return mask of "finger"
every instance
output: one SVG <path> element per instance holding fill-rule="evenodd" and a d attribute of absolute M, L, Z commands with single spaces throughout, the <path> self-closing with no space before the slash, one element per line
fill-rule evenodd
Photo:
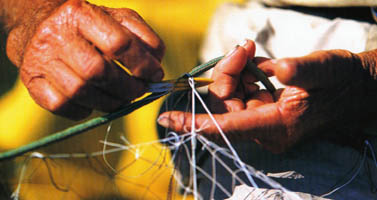
<path fill-rule="evenodd" d="M 74 37 L 72 40 L 61 47 L 61 52 L 58 56 L 63 62 L 70 66 L 73 71 L 85 81 L 87 81 L 94 86 L 100 88 L 116 98 L 127 102 L 142 95 L 146 89 L 145 84 L 141 81 L 129 76 L 128 74 L 120 70 L 117 66 L 111 65 L 105 61 L 98 51 L 85 40 L 80 37 Z M 128 86 L 132 85 L 132 87 Z"/>
<path fill-rule="evenodd" d="M 244 89 L 243 84 L 238 83 L 238 85 L 235 92 L 234 93 L 233 98 L 242 99 L 246 98 L 245 97 Z"/>
<path fill-rule="evenodd" d="M 256 84 L 256 78 L 252 75 L 251 74 L 245 75 L 247 73 L 243 73 L 241 77 L 243 89 L 244 89 L 244 96 L 247 97 L 253 94 L 258 91 L 260 87 Z"/>
<path fill-rule="evenodd" d="M 225 100 L 224 103 L 225 107 L 226 105 L 226 111 L 231 112 L 237 112 L 243 110 L 245 108 L 245 104 L 244 103 L 241 99 L 237 98 L 233 98 L 229 100 Z"/>
<path fill-rule="evenodd" d="M 211 103 L 210 107 L 212 111 L 216 113 L 233 112 L 241 110 L 245 108 L 245 106 L 242 100 L 245 97 L 243 85 L 239 83 L 239 77 L 246 63 L 246 60 L 253 57 L 255 53 L 255 44 L 250 40 L 246 40 L 243 46 L 238 46 L 216 65 L 213 73 L 211 78 L 215 81 L 209 88 L 209 94 L 208 98 Z"/>
<path fill-rule="evenodd" d="M 259 68 L 269 77 L 274 76 L 274 71 L 271 69 L 270 68 L 268 63 L 270 62 L 274 62 L 276 61 L 269 58 L 263 57 L 255 57 L 253 60 L 253 61 L 258 67 Z"/>
<path fill-rule="evenodd" d="M 226 110 L 226 112 L 236 112 L 244 109 L 245 107 L 245 103 L 244 105 L 243 99 L 245 98 L 244 89 L 242 84 L 238 84 L 238 85 L 235 92 L 234 93 L 233 98 L 227 99 L 222 102 L 224 103 Z"/>
<path fill-rule="evenodd" d="M 80 37 L 75 37 L 70 39 L 72 40 L 60 46 L 61 50 L 59 55 L 58 53 L 59 60 L 60 59 L 69 66 L 71 66 L 74 71 L 82 78 L 87 81 L 92 80 L 94 81 L 103 80 L 105 76 L 105 61 L 98 51 L 84 39 Z"/>
<path fill-rule="evenodd" d="M 258 80 L 257 80 L 253 74 L 248 70 L 244 70 L 241 74 L 241 79 L 244 84 L 247 83 L 254 83 L 260 81 Z"/>
<path fill-rule="evenodd" d="M 262 62 L 273 60 L 271 58 L 261 57 L 256 56 L 253 61 L 254 61 L 254 63 L 258 65 L 264 63 Z"/>
<path fill-rule="evenodd" d="M 79 9 L 76 13 L 77 17 L 79 31 L 84 37 L 90 41 L 104 53 L 108 55 L 112 55 L 120 49 L 128 47 L 132 41 L 132 38 L 130 37 L 131 33 L 124 31 L 121 25 L 114 20 L 109 16 L 103 12 L 99 7 L 93 6 L 88 3 L 84 1 L 77 1 Z"/>
<path fill-rule="evenodd" d="M 309 89 L 326 86 L 327 87 L 333 87 L 340 83 L 344 82 L 347 80 L 354 79 L 357 75 L 361 75 L 360 70 L 353 64 L 354 62 L 352 53 L 342 50 L 332 50 L 330 51 L 318 51 L 303 57 L 288 58 L 270 61 L 264 63 L 264 68 L 268 69 L 274 72 L 280 82 L 286 85 L 296 86 Z"/>
<path fill-rule="evenodd" d="M 32 98 L 42 107 L 58 115 L 66 117 L 75 120 L 79 120 L 85 118 L 91 114 L 91 109 L 69 102 L 69 100 L 55 88 L 46 80 L 42 78 L 34 78 L 26 85 Z"/>
<path fill-rule="evenodd" d="M 246 53 L 249 59 L 254 59 L 256 50 L 256 46 L 254 42 L 254 41 L 248 39 L 247 38 L 242 46 L 246 51 Z"/>
<path fill-rule="evenodd" d="M 46 79 L 58 90 L 67 98 L 80 105 L 85 107 L 107 112 L 113 111 L 121 105 L 122 101 L 113 97 L 102 91 L 94 87 L 83 80 L 66 65 L 64 63 L 57 61 L 50 61 L 50 66 L 46 70 L 47 74 Z"/>
<path fill-rule="evenodd" d="M 247 97 L 253 95 L 254 93 L 258 91 L 260 87 L 255 83 L 259 81 L 255 78 L 255 77 L 250 71 L 246 70 L 244 70 L 241 75 L 241 80 L 244 91 L 243 90 L 245 97 Z"/>
<path fill-rule="evenodd" d="M 253 109 L 257 107 L 261 106 L 265 104 L 264 102 L 258 99 L 252 99 L 248 101 L 247 100 L 246 107 L 248 109 Z"/>
<path fill-rule="evenodd" d="M 246 63 L 247 57 L 246 50 L 242 47 L 238 46 L 232 51 L 214 67 L 214 70 L 211 78 L 215 81 L 209 87 L 209 91 L 211 96 L 215 98 L 224 100 L 225 99 L 232 98 L 236 89 L 238 85 L 239 77 L 242 70 L 243 70 Z"/>
<path fill-rule="evenodd" d="M 122 26 L 99 8 L 82 2 L 81 8 L 81 12 L 78 13 L 78 29 L 82 35 L 97 47 L 105 54 L 119 60 L 130 69 L 134 76 L 147 80 L 154 81 L 160 81 L 164 75 L 160 64 L 158 60 L 142 47 L 142 45 L 136 36 Z"/>
<path fill-rule="evenodd" d="M 273 97 L 269 92 L 265 90 L 261 90 L 256 93 L 248 100 L 246 104 L 247 109 L 253 109 L 260 106 L 266 104 L 275 102 Z"/>
<path fill-rule="evenodd" d="M 151 27 L 145 22 L 139 14 L 132 10 L 127 8 L 118 8 L 116 9 L 112 8 L 102 7 L 106 12 L 123 26 L 127 28 L 131 32 L 135 35 L 144 43 L 146 48 L 160 61 L 161 61 L 164 54 L 165 48 L 164 44 L 157 34 L 153 31 Z"/>
<path fill-rule="evenodd" d="M 245 96 L 249 96 L 253 94 L 258 91 L 260 87 L 259 86 L 259 85 L 252 83 L 244 83 Z"/>
<path fill-rule="evenodd" d="M 153 56 L 147 51 L 141 47 L 142 45 L 136 40 L 130 44 L 130 45 L 127 49 L 123 49 L 115 54 L 115 59 L 121 62 L 125 66 L 132 72 L 133 76 L 149 81 L 156 82 L 161 81 L 164 76 L 164 73 L 161 66 L 160 62 Z"/>
<path fill-rule="evenodd" d="M 273 94 L 273 99 L 276 101 L 278 101 L 281 97 L 282 94 L 286 88 L 285 89 L 281 88 L 277 89 Z"/>
<path fill-rule="evenodd" d="M 274 101 L 274 99 L 270 92 L 269 92 L 266 90 L 261 90 L 254 94 L 255 95 L 251 98 L 253 99 L 257 99 L 263 101 L 265 103 L 273 103 Z"/>
<path fill-rule="evenodd" d="M 217 123 L 223 132 L 229 134 L 238 132 L 239 133 L 246 133 L 245 138 L 254 138 L 263 137 L 263 133 L 267 130 L 271 130 L 276 127 L 280 128 L 282 124 L 282 121 L 276 104 L 267 104 L 252 110 L 243 110 L 239 112 L 232 112 L 224 114 L 215 114 L 213 115 Z M 160 115 L 157 122 L 163 127 L 171 129 L 176 132 L 183 132 L 186 130 L 191 131 L 191 118 L 192 114 L 179 111 L 173 111 L 169 112 L 166 112 Z M 207 114 L 195 114 L 195 127 L 201 129 L 201 133 L 206 134 L 218 134 L 219 130 L 216 125 Z"/>
<path fill-rule="evenodd" d="M 253 60 L 255 56 L 256 48 L 256 47 L 255 43 L 251 40 L 246 39 L 244 44 L 242 46 L 246 51 L 246 52 L 248 59 Z M 243 70 L 241 74 L 242 81 L 243 80 L 248 80 L 250 82 L 254 80 L 256 81 L 255 77 L 247 70 Z"/>

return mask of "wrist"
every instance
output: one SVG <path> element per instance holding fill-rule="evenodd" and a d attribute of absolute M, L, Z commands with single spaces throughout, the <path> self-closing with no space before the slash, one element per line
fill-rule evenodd
<path fill-rule="evenodd" d="M 5 12 L 4 22 L 7 30 L 9 34 L 8 34 L 6 50 L 8 58 L 12 61 L 12 63 L 18 67 L 20 67 L 22 63 L 24 52 L 30 39 L 32 38 L 39 24 L 51 14 L 54 10 L 67 0 L 40 0 L 30 1 L 18 0 L 10 1 L 9 6 L 16 6 L 11 9 L 8 7 L 9 11 Z"/>

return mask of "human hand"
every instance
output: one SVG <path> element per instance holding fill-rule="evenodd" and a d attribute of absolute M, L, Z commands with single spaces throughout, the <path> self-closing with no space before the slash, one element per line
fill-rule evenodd
<path fill-rule="evenodd" d="M 210 86 L 207 102 L 211 109 L 217 122 L 228 137 L 244 141 L 253 140 L 272 152 L 279 153 L 286 150 L 304 137 L 317 133 L 330 127 L 345 128 L 349 131 L 357 129 L 361 122 L 377 111 L 375 104 L 377 95 L 376 84 L 367 71 L 363 69 L 364 64 L 358 55 L 343 50 L 319 51 L 303 57 L 270 60 L 266 58 L 254 58 L 259 67 L 269 75 L 276 75 L 279 81 L 286 85 L 286 89 L 279 89 L 273 94 L 260 89 L 254 84 L 255 78 L 243 69 L 247 59 L 253 59 L 254 54 L 254 43 L 249 41 L 244 47 L 239 47 L 215 66 L 212 78 L 215 82 Z M 174 131 L 179 132 L 191 129 L 191 114 L 178 111 L 172 111 L 161 114 L 158 120 L 159 124 Z M 197 128 L 201 127 L 201 134 L 209 136 L 218 135 L 218 130 L 207 114 L 196 114 L 194 123 Z"/>
<path fill-rule="evenodd" d="M 94 6 L 82 0 L 69 0 L 48 15 L 36 25 L 35 31 L 25 35 L 32 26 L 26 26 L 18 27 L 11 31 L 8 40 L 7 51 L 8 55 L 13 62 L 20 65 L 20 75 L 22 80 L 35 102 L 44 108 L 54 113 L 73 119 L 81 119 L 89 115 L 93 109 L 108 112 L 112 111 L 142 95 L 146 90 L 144 81 L 160 81 L 163 77 L 163 72 L 160 63 L 164 53 L 164 46 L 161 40 L 137 13 L 129 9 L 116 9 Z M 29 38 L 21 63 L 17 60 L 18 56 L 22 50 L 17 45 L 17 40 Z M 111 63 L 112 58 L 122 62 L 133 74 L 132 78 L 118 67 Z"/>

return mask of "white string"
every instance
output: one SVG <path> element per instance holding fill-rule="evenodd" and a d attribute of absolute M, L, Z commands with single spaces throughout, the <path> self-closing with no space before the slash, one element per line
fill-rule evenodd
<path fill-rule="evenodd" d="M 238 162 L 239 163 L 241 168 L 244 172 L 249 181 L 252 185 L 253 187 L 258 188 L 258 186 L 250 175 L 246 168 L 244 163 L 242 162 L 237 153 L 224 133 L 212 114 L 209 110 L 204 102 L 200 96 L 195 89 L 194 85 L 190 84 L 190 86 L 192 89 L 192 91 L 201 103 L 203 107 L 204 108 L 211 119 L 212 121 L 215 125 L 224 141 L 232 153 L 235 157 L 237 163 Z"/>
<path fill-rule="evenodd" d="M 236 151 L 233 147 L 228 139 L 222 130 L 220 126 L 206 105 L 204 101 L 196 90 L 194 85 L 190 81 L 189 84 L 192 89 L 192 92 L 200 102 L 203 107 L 215 125 L 224 141 L 234 158 L 235 164 L 243 171 L 246 176 L 248 180 L 254 188 L 259 188 L 257 184 L 255 182 L 251 175 L 255 175 L 266 183 L 271 185 L 272 187 L 280 189 L 284 192 L 285 192 L 289 195 L 290 199 L 299 200 L 301 199 L 298 195 L 288 190 L 262 173 L 263 172 L 256 173 L 249 173 L 251 172 L 247 169 L 253 169 L 253 172 L 255 172 L 255 169 L 250 166 L 247 167 L 245 163 L 241 160 Z M 262 199 L 264 199 L 263 196 Z"/>
<path fill-rule="evenodd" d="M 374 148 L 373 147 L 368 140 L 365 140 L 365 143 L 369 148 L 372 155 L 373 160 L 376 167 L 377 169 L 377 162 L 376 157 L 374 152 Z"/>
<path fill-rule="evenodd" d="M 364 165 L 366 158 L 367 143 L 366 142 L 363 150 L 363 156 L 358 168 L 357 169 L 350 179 L 342 185 L 325 194 L 321 195 L 321 197 L 325 197 L 330 195 L 341 189 L 351 183 L 356 177 L 360 172 L 363 165 Z"/>
<path fill-rule="evenodd" d="M 107 142 L 109 133 L 110 133 L 112 127 L 112 123 L 111 121 L 107 128 L 106 135 L 105 133 L 105 138 L 103 148 L 103 152 L 102 156 L 105 163 L 114 173 L 118 173 L 116 169 L 113 167 L 111 165 L 108 161 L 105 153 L 106 149 Z"/>
<path fill-rule="evenodd" d="M 208 180 L 212 183 L 210 197 L 215 199 L 215 190 L 218 189 L 230 197 L 236 183 L 246 184 L 238 174 L 243 172 L 247 177 L 248 181 L 256 188 L 258 188 L 252 176 L 258 178 L 273 187 L 288 193 L 291 193 L 278 183 L 266 176 L 261 172 L 256 170 L 242 161 L 217 122 L 196 90 L 193 79 L 189 79 L 189 84 L 192 90 L 192 111 L 191 132 L 179 135 L 173 132 L 169 132 L 166 138 L 137 144 L 132 144 L 123 136 L 119 137 L 124 144 L 108 141 L 108 136 L 111 129 L 111 123 L 108 128 L 104 140 L 99 142 L 103 143 L 102 151 L 87 153 L 59 154 L 54 154 L 46 156 L 36 153 L 31 155 L 35 158 L 86 158 L 98 156 L 102 156 L 108 167 L 117 174 L 117 178 L 128 181 L 128 178 L 136 178 L 140 177 L 155 166 L 160 166 L 167 170 L 172 168 L 182 147 L 191 167 L 192 179 L 192 189 L 184 184 L 180 178 L 173 175 L 178 186 L 182 187 L 185 192 L 183 199 L 187 197 L 187 193 L 192 193 L 195 199 L 202 199 L 198 190 L 198 173 Z M 126 151 L 134 154 L 136 160 L 148 161 L 151 166 L 140 173 L 126 176 L 119 173 L 123 170 L 118 170 L 111 166 L 107 160 L 106 155 L 122 151 Z M 197 98 L 210 117 L 225 142 L 228 149 L 219 146 L 197 133 L 202 130 L 208 127 L 208 122 L 203 123 L 199 128 L 195 127 L 195 112 L 196 108 L 195 101 Z M 161 152 L 165 152 L 166 149 L 172 150 L 172 155 L 169 163 L 163 164 L 158 164 L 162 154 L 150 160 L 143 158 L 143 148 L 155 147 L 161 143 L 168 145 L 162 148 Z M 213 170 L 211 175 L 204 169 L 197 165 L 196 151 L 198 142 L 202 145 L 202 149 L 208 151 L 212 158 L 212 162 Z M 227 190 L 225 186 L 221 184 L 216 175 L 216 164 L 213 163 L 217 163 L 231 175 L 232 179 L 232 191 Z M 228 159 L 232 159 L 238 170 L 232 170 L 220 156 L 220 155 Z M 20 184 L 25 175 L 26 167 L 26 162 L 22 169 L 20 177 Z M 21 186 L 19 185 L 12 196 L 18 198 Z M 292 199 L 299 199 L 295 193 Z M 188 145 L 189 140 L 192 145 Z M 156 174 L 155 179 L 158 178 Z"/>
<path fill-rule="evenodd" d="M 19 198 L 22 182 L 24 178 L 26 172 L 27 166 L 31 159 L 34 158 L 38 158 L 43 159 L 44 157 L 44 155 L 38 152 L 33 152 L 30 156 L 26 158 L 25 162 L 24 162 L 22 167 L 21 172 L 17 186 L 16 190 L 11 194 L 11 199 L 15 200 L 19 200 Z"/>
<path fill-rule="evenodd" d="M 377 169 L 377 163 L 376 158 L 373 147 L 372 146 L 368 140 L 365 140 L 364 143 L 365 144 L 363 152 L 363 156 L 359 166 L 355 173 L 353 175 L 347 182 L 331 191 L 321 196 L 321 197 L 325 197 L 330 195 L 351 183 L 356 177 L 360 172 L 361 171 L 361 167 L 365 164 L 366 160 L 366 156 L 367 148 L 368 147 L 372 155 L 373 160 L 376 167 Z"/>
<path fill-rule="evenodd" d="M 198 198 L 197 192 L 198 190 L 197 186 L 196 161 L 196 147 L 197 143 L 196 139 L 195 120 L 195 109 L 196 111 L 195 104 L 195 97 L 194 93 L 195 87 L 195 83 L 193 77 L 189 77 L 188 82 L 192 89 L 192 112 L 191 131 L 191 157 L 192 169 L 193 179 L 192 177 L 193 185 L 194 195 L 194 199 L 197 200 Z"/>
<path fill-rule="evenodd" d="M 242 171 L 242 169 L 239 169 L 235 171 L 232 171 L 225 163 L 225 162 L 215 155 L 217 151 L 218 152 L 222 155 L 230 159 L 235 160 L 235 157 L 225 149 L 220 147 L 216 144 L 212 142 L 211 142 L 204 137 L 200 135 L 198 135 L 198 140 L 202 142 L 201 143 L 205 144 L 207 150 L 211 153 L 212 157 L 216 159 L 216 161 L 220 164 L 235 178 L 232 182 L 232 185 L 234 185 L 236 180 L 242 184 L 245 185 L 247 184 L 242 181 L 237 175 L 238 172 Z M 251 166 L 245 164 L 245 165 L 248 169 L 249 173 L 258 178 L 273 188 L 278 189 L 286 193 L 290 196 L 290 199 L 301 199 L 297 194 L 290 191 L 285 188 L 279 183 L 270 178 L 263 173 L 257 170 Z"/>
<path fill-rule="evenodd" d="M 218 186 L 220 190 L 221 190 L 226 194 L 229 196 L 231 195 L 229 191 L 226 190 L 224 186 L 223 186 L 215 180 L 203 169 L 199 167 L 197 167 L 197 171 L 198 171 L 202 174 L 208 179 L 210 180 Z M 188 151 L 186 144 L 184 147 L 187 155 L 189 155 L 189 149 Z M 199 192 L 197 191 L 193 191 L 193 192 L 198 194 L 199 196 Z M 192 162 L 193 161 L 189 160 L 190 164 L 192 164 Z"/>

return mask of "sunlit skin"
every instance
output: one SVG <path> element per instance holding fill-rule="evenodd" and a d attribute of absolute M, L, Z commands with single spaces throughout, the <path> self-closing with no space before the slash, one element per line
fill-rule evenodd
<path fill-rule="evenodd" d="M 323 129 L 342 127 L 349 131 L 360 129 L 361 123 L 376 115 L 377 108 L 375 104 L 377 96 L 377 85 L 367 69 L 374 67 L 373 62 L 375 52 L 360 54 L 353 54 L 344 50 L 319 51 L 303 57 L 272 60 L 265 58 L 254 58 L 255 50 L 255 45 L 251 40 L 243 46 L 238 47 L 215 66 L 212 78 L 215 82 L 209 86 L 209 94 L 206 102 L 209 106 L 222 130 L 231 138 L 246 141 L 255 141 L 271 152 L 279 153 L 285 151 L 304 137 L 309 137 Z M 254 59 L 260 69 L 270 76 L 276 75 L 279 81 L 286 85 L 286 89 L 280 89 L 271 94 L 265 90 L 261 90 L 255 85 L 256 79 L 248 72 L 244 70 L 246 59 Z M 170 111 L 160 115 L 158 123 L 177 132 L 183 132 L 191 129 L 191 114 L 179 111 Z M 218 138 L 219 132 L 207 114 L 196 114 L 195 119 L 195 126 L 203 128 L 200 133 L 209 136 Z"/>
<path fill-rule="evenodd" d="M 35 18 L 41 19 L 31 33 L 25 36 L 25 30 L 34 27 L 27 24 L 13 27 L 8 37 L 7 50 L 8 57 L 20 68 L 20 75 L 22 80 L 35 102 L 44 108 L 54 113 L 73 119 L 81 119 L 87 117 L 93 109 L 108 112 L 112 111 L 140 96 L 146 91 L 146 82 L 160 81 L 164 75 L 160 63 L 164 53 L 164 44 L 155 33 L 135 11 L 128 9 L 113 9 L 95 6 L 81 0 L 70 0 L 46 13 L 44 17 L 30 17 L 30 23 L 36 24 Z M 125 65 L 133 73 L 131 77 L 110 61 L 116 59 Z M 20 44 L 20 40 L 25 41 L 25 50 Z M 24 1 L 32 8 L 34 4 L 30 1 Z M 42 4 L 49 1 L 40 1 Z"/>

